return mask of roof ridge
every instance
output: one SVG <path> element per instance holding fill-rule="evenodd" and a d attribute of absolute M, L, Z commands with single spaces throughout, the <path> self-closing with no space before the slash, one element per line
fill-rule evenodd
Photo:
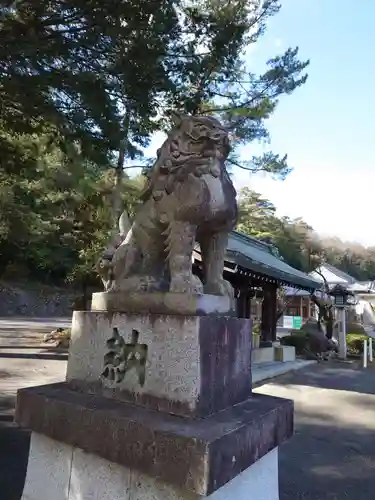
<path fill-rule="evenodd" d="M 272 253 L 272 247 L 274 246 L 261 240 L 255 237 L 239 231 L 234 230 L 229 234 L 233 235 L 239 239 L 243 240 L 249 243 L 253 243 L 257 246 L 261 248 L 269 253 Z"/>
<path fill-rule="evenodd" d="M 357 282 L 356 278 L 334 266 L 331 264 L 327 263 L 323 263 L 316 269 L 322 269 L 320 268 L 325 267 L 331 272 L 332 272 L 338 276 L 352 283 L 353 283 Z"/>

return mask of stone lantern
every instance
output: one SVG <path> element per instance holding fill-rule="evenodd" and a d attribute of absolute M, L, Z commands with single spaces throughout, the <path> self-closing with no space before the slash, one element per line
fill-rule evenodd
<path fill-rule="evenodd" d="M 342 308 L 349 305 L 355 305 L 356 301 L 354 294 L 346 289 L 346 288 L 340 285 L 336 285 L 329 293 L 334 299 L 334 303 L 335 307 Z"/>

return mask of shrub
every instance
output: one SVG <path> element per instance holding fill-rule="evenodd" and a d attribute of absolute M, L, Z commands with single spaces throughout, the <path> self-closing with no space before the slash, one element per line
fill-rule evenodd
<path fill-rule="evenodd" d="M 291 346 L 295 347 L 296 353 L 298 355 L 304 354 L 307 349 L 308 349 L 309 345 L 309 338 L 307 333 L 300 330 L 299 329 L 296 333 L 294 332 L 290 335 L 281 338 L 280 342 L 282 345 Z"/>
<path fill-rule="evenodd" d="M 364 341 L 368 339 L 369 337 L 365 335 L 356 333 L 349 333 L 346 335 L 347 347 L 347 351 L 349 355 L 353 355 L 355 356 L 362 355 L 363 351 L 363 347 Z M 375 356 L 375 340 L 373 343 L 373 352 Z"/>
<path fill-rule="evenodd" d="M 252 333 L 255 334 L 260 335 L 261 325 L 261 323 L 257 322 L 259 323 L 254 323 L 252 327 Z"/>
<path fill-rule="evenodd" d="M 366 337 L 366 334 L 364 328 L 362 324 L 358 322 L 348 322 L 348 323 L 346 327 L 347 332 L 350 332 L 349 336 L 350 335 L 354 334 L 358 336 L 358 335 L 361 336 Z"/>

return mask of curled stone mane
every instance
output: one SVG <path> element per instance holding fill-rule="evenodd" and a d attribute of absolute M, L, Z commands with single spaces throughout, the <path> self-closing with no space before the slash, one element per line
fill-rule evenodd
<path fill-rule="evenodd" d="M 175 117 L 175 126 L 158 152 L 157 160 L 148 175 L 148 181 L 144 191 L 141 196 L 143 200 L 147 199 L 151 194 L 158 199 L 164 193 L 170 194 L 173 190 L 176 182 L 184 182 L 190 173 L 198 178 L 205 174 L 210 174 L 215 177 L 220 177 L 221 170 L 217 160 L 221 163 L 227 158 L 230 151 L 228 133 L 216 118 L 204 116 L 196 117 Z"/>

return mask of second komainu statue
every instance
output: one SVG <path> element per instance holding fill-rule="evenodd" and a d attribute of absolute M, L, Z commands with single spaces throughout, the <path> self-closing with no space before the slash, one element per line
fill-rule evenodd
<path fill-rule="evenodd" d="M 122 226 L 121 242 L 105 253 L 97 266 L 107 292 L 166 292 L 192 294 L 232 295 L 233 291 L 230 284 L 223 279 L 224 257 L 230 231 L 235 227 L 237 219 L 236 192 L 225 166 L 230 147 L 227 130 L 214 117 L 203 117 L 179 116 L 174 119 L 174 126 L 158 153 L 156 161 L 149 173 L 146 185 L 141 196 L 142 204 L 127 232 Z M 192 273 L 192 255 L 196 242 L 200 245 L 202 258 L 203 282 Z"/>

